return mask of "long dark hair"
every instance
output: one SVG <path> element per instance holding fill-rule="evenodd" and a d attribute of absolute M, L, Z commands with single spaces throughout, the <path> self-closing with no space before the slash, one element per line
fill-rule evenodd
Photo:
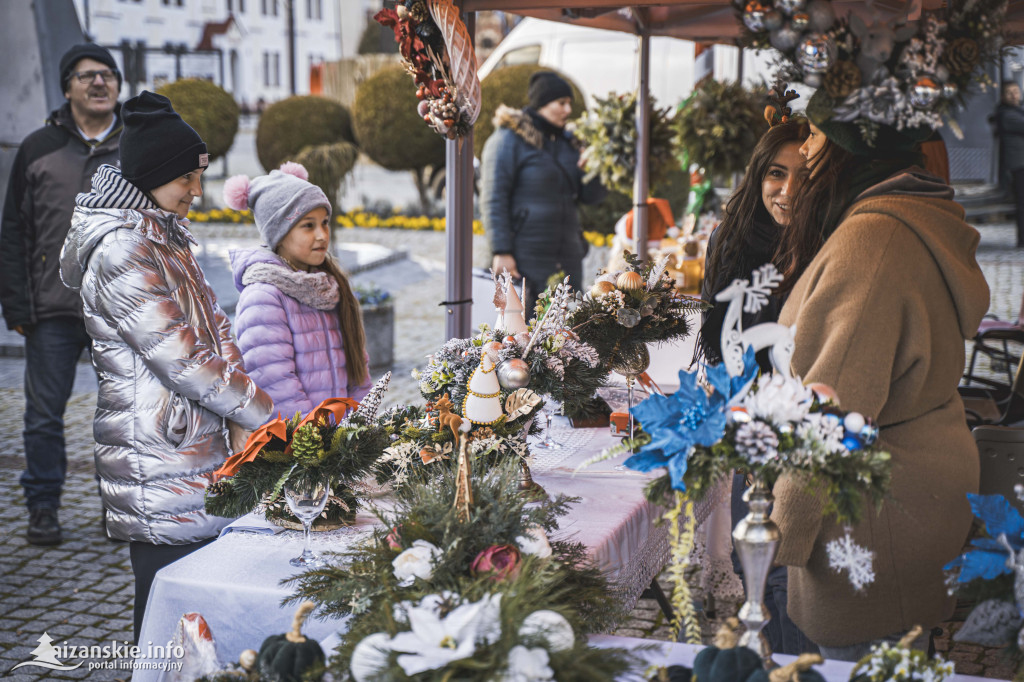
<path fill-rule="evenodd" d="M 716 248 L 710 255 L 706 268 L 707 276 L 719 279 L 726 264 L 736 263 L 739 255 L 747 243 L 755 220 L 763 222 L 772 220 L 762 199 L 762 184 L 775 158 L 786 144 L 801 143 L 809 136 L 809 128 L 805 118 L 795 117 L 788 121 L 772 127 L 762 136 L 754 149 L 745 174 L 726 206 L 722 222 L 716 229 Z"/>
<path fill-rule="evenodd" d="M 835 231 L 846 211 L 860 193 L 900 170 L 922 162 L 920 152 L 902 151 L 886 154 L 882 152 L 873 157 L 852 154 L 826 137 L 821 150 L 809 162 L 811 174 L 797 194 L 792 219 L 784 232 L 775 258 L 785 279 L 777 292 L 787 294 L 829 236 Z"/>
<path fill-rule="evenodd" d="M 350 384 L 363 385 L 369 376 L 366 366 L 366 342 L 361 313 L 360 305 L 353 292 L 347 277 L 332 256 L 328 253 L 320 269 L 328 273 L 338 282 L 339 292 L 338 315 L 346 359 L 347 374 Z"/>

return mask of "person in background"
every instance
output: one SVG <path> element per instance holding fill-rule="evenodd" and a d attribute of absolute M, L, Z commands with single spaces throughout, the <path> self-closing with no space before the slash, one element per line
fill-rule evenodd
<path fill-rule="evenodd" d="M 761 138 L 755 147 L 745 175 L 727 204 L 723 220 L 709 238 L 702 299 L 714 306 L 705 313 L 695 353 L 710 363 L 721 362 L 721 337 L 726 305 L 715 302 L 715 295 L 736 279 L 749 279 L 754 270 L 766 263 L 778 264 L 776 255 L 784 232 L 793 214 L 796 196 L 807 175 L 805 160 L 798 151 L 809 131 L 804 118 L 791 118 L 783 122 L 776 122 Z M 771 616 L 764 631 L 772 651 L 784 654 L 814 653 L 818 649 L 787 616 L 787 572 L 785 566 L 775 566 L 769 574 L 764 600 Z M 704 570 L 714 576 L 730 569 L 740 576 L 744 574 L 731 544 L 731 531 L 749 511 L 742 498 L 746 485 L 745 475 L 738 473 L 733 476 L 730 506 L 724 504 L 728 494 L 722 491 L 721 496 L 731 524 L 714 520 L 708 524 Z M 743 329 L 777 320 L 783 301 L 773 293 L 757 313 L 742 313 Z M 765 351 L 757 355 L 762 371 L 771 373 L 772 367 Z M 726 584 L 720 576 L 716 583 Z"/>
<path fill-rule="evenodd" d="M 45 126 L 28 135 L 17 150 L 9 179 L 0 228 L 0 303 L 7 326 L 25 337 L 25 378 L 24 446 L 26 466 L 20 479 L 29 512 L 27 542 L 37 545 L 56 545 L 63 539 L 58 513 L 67 466 L 63 415 L 74 384 L 76 363 L 90 342 L 83 322 L 81 298 L 62 284 L 58 273 L 59 253 L 69 229 L 77 193 L 88 190 L 90 179 L 102 163 L 116 164 L 122 126 L 118 113 L 121 76 L 109 51 L 95 44 L 81 44 L 72 47 L 60 58 L 60 77 L 66 103 L 52 112 Z"/>
<path fill-rule="evenodd" d="M 1017 248 L 1024 248 L 1024 110 L 1021 106 L 1021 87 L 1014 81 L 1004 81 L 1002 85 L 1002 98 L 994 114 L 995 123 L 1000 145 L 1000 168 L 1007 181 L 1016 205 Z"/>
<path fill-rule="evenodd" d="M 485 144 L 482 156 L 481 210 L 493 251 L 492 268 L 497 272 L 507 269 L 515 278 L 526 277 L 525 303 L 528 319 L 533 312 L 538 295 L 547 288 L 549 277 L 563 270 L 576 290 L 582 286 L 582 262 L 587 250 L 577 212 L 577 202 L 592 204 L 602 200 L 607 193 L 596 178 L 584 183 L 579 151 L 572 135 L 565 130 L 571 111 L 573 94 L 570 84 L 553 72 L 539 71 L 531 76 L 528 88 L 529 105 L 520 110 L 500 105 L 494 119 L 495 131 Z"/>
<path fill-rule="evenodd" d="M 880 512 L 867 509 L 861 522 L 849 529 L 854 543 L 874 553 L 875 580 L 859 593 L 829 565 L 826 543 L 846 535 L 844 529 L 822 513 L 822 499 L 800 478 L 785 475 L 775 484 L 773 518 L 782 533 L 776 561 L 789 567 L 789 616 L 829 659 L 857 661 L 878 641 L 897 639 L 917 624 L 928 630 L 952 615 L 956 600 L 948 593 L 942 567 L 960 553 L 974 518 L 965 494 L 979 490 L 979 453 L 967 425 L 957 387 L 964 368 L 964 340 L 973 336 L 989 304 L 989 289 L 975 256 L 980 234 L 964 222 L 964 209 L 954 201 L 952 188 L 920 168 L 919 142 L 933 131 L 878 123 L 867 140 L 858 121 L 837 121 L 832 102 L 821 89 L 807 103 L 810 133 L 801 150 L 811 170 L 783 242 L 784 289 L 790 291 L 778 322 L 797 327 L 791 369 L 807 383 L 823 383 L 834 388 L 843 409 L 874 418 L 880 430 L 877 447 L 892 454 L 892 484 Z M 807 244 L 823 244 L 807 264 L 802 262 Z M 924 636 L 914 646 L 928 646 Z"/>
<path fill-rule="evenodd" d="M 236 287 L 240 290 L 235 325 L 246 368 L 253 380 L 273 398 L 276 410 L 288 419 L 297 412 L 305 415 L 327 398 L 347 396 L 361 401 L 371 387 L 361 311 L 348 280 L 330 254 L 330 201 L 321 189 L 307 181 L 306 169 L 297 163 L 285 163 L 281 169 L 251 181 L 245 176 L 235 176 L 225 183 L 224 194 L 226 205 L 237 210 L 251 209 L 264 246 L 230 252 Z"/>
<path fill-rule="evenodd" d="M 205 514 L 204 492 L 230 451 L 241 451 L 249 431 L 266 422 L 274 403 L 243 371 L 241 355 L 232 339 L 230 325 L 190 248 L 194 243 L 185 218 L 194 199 L 202 195 L 201 178 L 210 160 L 200 136 L 180 118 L 167 98 L 147 91 L 123 104 L 124 127 L 121 149 L 121 168 L 104 164 L 92 178 L 92 192 L 79 195 L 70 230 L 61 255 L 61 276 L 66 285 L 81 292 L 85 321 L 100 379 L 94 427 L 96 468 L 106 512 L 108 534 L 129 543 L 135 582 L 134 630 L 137 641 L 152 580 L 159 569 L 212 541 L 230 520 Z"/>

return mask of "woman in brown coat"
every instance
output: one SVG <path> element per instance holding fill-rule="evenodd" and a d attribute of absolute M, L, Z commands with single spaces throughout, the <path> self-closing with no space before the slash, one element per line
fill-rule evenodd
<path fill-rule="evenodd" d="M 799 246 L 823 240 L 823 246 L 803 269 L 793 256 L 785 270 L 803 274 L 784 285 L 791 288 L 779 322 L 796 326 L 796 348 L 791 368 L 807 382 L 822 382 L 835 388 L 844 408 L 874 417 L 881 430 L 878 446 L 892 454 L 892 486 L 880 514 L 867 504 L 864 519 L 851 530 L 854 540 L 874 553 L 875 581 L 858 594 L 843 575 L 830 569 L 825 544 L 843 534 L 843 529 L 823 517 L 821 502 L 801 480 L 783 479 L 776 486 L 773 516 L 783 535 L 777 562 L 789 566 L 789 614 L 829 659 L 858 660 L 876 640 L 898 636 L 918 624 L 928 629 L 951 615 L 954 604 L 944 585 L 942 567 L 959 553 L 973 518 L 965 494 L 978 491 L 978 453 L 966 423 L 957 387 L 964 365 L 964 339 L 972 336 L 988 307 L 989 289 L 974 256 L 980 235 L 963 221 L 964 213 L 948 185 L 912 164 L 921 132 L 881 126 L 874 147 L 867 146 L 856 124 L 835 121 L 817 93 L 807 106 L 812 131 L 802 149 L 812 173 L 800 197 L 788 241 L 791 254 L 808 252 Z"/>

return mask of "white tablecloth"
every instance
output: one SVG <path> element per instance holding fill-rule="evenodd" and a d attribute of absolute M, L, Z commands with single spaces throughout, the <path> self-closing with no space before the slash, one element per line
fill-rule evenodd
<path fill-rule="evenodd" d="M 152 586 L 139 640 L 144 652 L 147 642 L 167 643 L 183 613 L 198 612 L 204 616 L 216 640 L 221 661 L 235 661 L 243 649 L 258 648 L 266 636 L 289 630 L 295 606 L 280 607 L 280 602 L 294 591 L 279 584 L 281 580 L 301 572 L 289 565 L 288 560 L 301 552 L 302 536 L 298 531 L 286 531 L 271 535 L 230 532 L 208 546 L 159 571 Z M 649 476 L 616 468 L 617 462 L 602 462 L 575 474 L 577 465 L 618 441 L 604 429 L 571 429 L 560 419 L 553 435 L 567 446 L 559 450 L 537 451 L 531 468 L 536 481 L 551 495 L 561 493 L 582 498 L 562 520 L 559 538 L 571 537 L 585 544 L 598 566 L 609 571 L 625 608 L 630 609 L 668 560 L 668 526 L 653 527 L 659 511 L 643 498 L 643 488 Z M 314 549 L 341 551 L 364 537 L 375 521 L 371 514 L 361 513 L 353 527 L 314 535 Z M 309 621 L 305 631 L 315 639 L 322 639 L 344 625 L 342 621 Z M 266 527 L 266 522 L 251 515 L 235 522 L 232 526 Z M 137 682 L 160 679 L 161 673 L 139 669 L 132 678 Z"/>

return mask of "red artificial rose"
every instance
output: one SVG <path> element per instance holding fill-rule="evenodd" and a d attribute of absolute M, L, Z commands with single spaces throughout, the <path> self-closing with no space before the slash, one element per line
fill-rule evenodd
<path fill-rule="evenodd" d="M 391 549 L 396 550 L 401 550 L 401 545 L 400 543 L 401 537 L 399 533 L 398 527 L 393 527 L 386 537 L 386 541 Z"/>
<path fill-rule="evenodd" d="M 471 572 L 475 578 L 484 575 L 496 581 L 501 581 L 507 579 L 513 579 L 518 575 L 521 562 L 520 551 L 514 546 L 510 545 L 490 546 L 478 554 L 471 564 Z"/>

